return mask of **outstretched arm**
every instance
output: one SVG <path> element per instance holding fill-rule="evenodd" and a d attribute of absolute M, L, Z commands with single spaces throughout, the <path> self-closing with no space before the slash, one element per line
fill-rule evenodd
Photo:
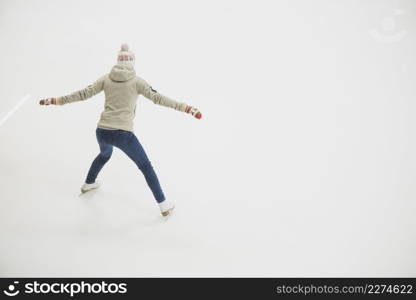
<path fill-rule="evenodd" d="M 202 116 L 201 112 L 196 108 L 186 104 L 187 103 L 178 102 L 169 98 L 169 97 L 163 95 L 159 93 L 154 89 L 145 81 L 141 79 L 138 79 L 137 84 L 137 92 L 153 102 L 153 103 L 167 107 L 172 108 L 179 111 L 191 114 L 199 120 Z"/>
<path fill-rule="evenodd" d="M 41 105 L 62 105 L 74 102 L 79 101 L 85 100 L 92 97 L 102 91 L 104 86 L 104 77 L 102 77 L 96 81 L 92 84 L 90 85 L 86 88 L 75 92 L 66 96 L 55 98 L 49 98 L 40 100 L 39 103 Z"/>

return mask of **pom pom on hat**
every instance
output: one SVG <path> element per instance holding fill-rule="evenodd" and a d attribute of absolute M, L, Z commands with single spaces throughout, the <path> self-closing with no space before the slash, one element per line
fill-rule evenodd
<path fill-rule="evenodd" d="M 125 43 L 121 45 L 121 51 L 129 51 L 129 47 L 127 43 L 126 45 Z"/>

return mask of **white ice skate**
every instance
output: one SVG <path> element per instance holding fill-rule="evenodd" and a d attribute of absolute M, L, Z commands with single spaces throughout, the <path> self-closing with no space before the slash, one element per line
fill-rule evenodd
<path fill-rule="evenodd" d="M 164 201 L 158 204 L 162 215 L 163 217 L 167 217 L 171 215 L 174 208 L 176 207 L 174 205 L 171 201 L 165 200 Z"/>
<path fill-rule="evenodd" d="M 85 183 L 81 186 L 81 192 L 84 193 L 85 193 L 92 190 L 99 188 L 100 184 L 97 182 L 95 182 L 91 184 Z"/>

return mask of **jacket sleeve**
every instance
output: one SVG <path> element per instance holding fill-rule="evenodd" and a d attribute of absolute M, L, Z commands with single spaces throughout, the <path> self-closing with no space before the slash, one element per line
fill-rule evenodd
<path fill-rule="evenodd" d="M 104 86 L 104 80 L 105 76 L 104 76 L 95 81 L 95 82 L 84 89 L 74 92 L 71 94 L 64 96 L 58 98 L 58 102 L 61 106 L 62 105 L 78 101 L 86 100 L 86 99 L 90 98 L 99 93 L 103 90 Z"/>
<path fill-rule="evenodd" d="M 167 97 L 159 93 L 148 84 L 147 82 L 140 78 L 138 78 L 136 84 L 137 92 L 153 102 L 155 104 L 161 105 L 167 107 L 172 108 L 179 111 L 184 112 L 187 105 L 186 103 L 178 102 Z"/>

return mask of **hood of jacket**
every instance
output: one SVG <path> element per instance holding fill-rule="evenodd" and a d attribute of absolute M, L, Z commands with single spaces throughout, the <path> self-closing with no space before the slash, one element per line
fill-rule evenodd
<path fill-rule="evenodd" d="M 130 66 L 123 65 L 117 64 L 112 68 L 110 73 L 109 75 L 110 79 L 114 81 L 121 82 L 127 81 L 131 79 L 136 76 L 136 74 L 134 68 Z"/>

